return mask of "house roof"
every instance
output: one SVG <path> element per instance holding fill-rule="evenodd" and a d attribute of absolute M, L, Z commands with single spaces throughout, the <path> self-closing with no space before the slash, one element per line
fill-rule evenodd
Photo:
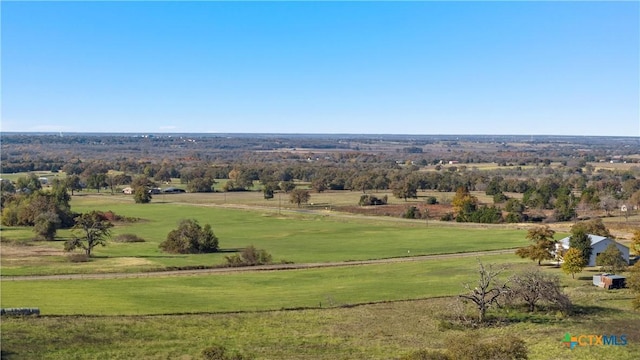
<path fill-rule="evenodd" d="M 598 235 L 588 234 L 589 238 L 591 242 L 591 246 L 593 246 L 598 243 L 605 240 L 609 240 L 614 241 L 606 237 L 600 236 Z M 558 241 L 563 245 L 563 247 L 568 248 L 569 246 L 570 236 L 564 238 Z"/>

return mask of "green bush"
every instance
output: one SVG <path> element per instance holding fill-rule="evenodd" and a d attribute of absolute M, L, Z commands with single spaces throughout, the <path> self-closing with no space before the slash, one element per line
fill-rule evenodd
<path fill-rule="evenodd" d="M 420 211 L 417 207 L 413 206 L 409 206 L 405 211 L 402 216 L 403 218 L 410 219 L 420 219 L 422 216 Z"/>
<path fill-rule="evenodd" d="M 427 203 L 425 204 L 433 205 L 438 203 L 436 197 L 432 196 L 428 196 L 425 201 Z"/>
<path fill-rule="evenodd" d="M 386 195 L 381 198 L 379 198 L 373 195 L 367 194 L 365 194 L 360 196 L 359 205 L 361 206 L 382 205 L 386 205 L 388 200 L 388 199 Z"/>
<path fill-rule="evenodd" d="M 272 257 L 269 253 L 262 249 L 258 249 L 251 245 L 243 250 L 240 254 L 235 254 L 230 256 L 226 256 L 227 266 L 234 267 L 251 266 L 271 264 L 272 262 Z"/>
<path fill-rule="evenodd" d="M 114 242 L 127 243 L 144 242 L 146 241 L 142 238 L 134 234 L 122 234 L 120 235 L 119 235 L 113 239 Z"/>

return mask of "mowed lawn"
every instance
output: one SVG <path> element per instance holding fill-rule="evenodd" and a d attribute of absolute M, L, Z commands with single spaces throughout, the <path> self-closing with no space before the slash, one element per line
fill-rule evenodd
<path fill-rule="evenodd" d="M 264 249 L 271 253 L 275 262 L 288 261 L 297 263 L 363 260 L 430 254 L 452 253 L 514 248 L 527 244 L 526 231 L 511 228 L 439 226 L 418 221 L 391 221 L 385 219 L 332 216 L 324 214 L 303 214 L 250 209 L 244 210 L 198 205 L 170 203 L 131 204 L 107 196 L 103 198 L 76 197 L 72 202 L 73 210 L 79 212 L 92 210 L 113 211 L 119 215 L 142 219 L 138 222 L 117 224 L 113 229 L 113 237 L 126 233 L 138 235 L 146 241 L 141 243 L 123 243 L 109 242 L 106 247 L 96 247 L 94 251 L 95 259 L 87 263 L 69 263 L 61 252 L 58 256 L 12 259 L 3 254 L 2 275 L 52 274 L 157 270 L 171 266 L 210 266 L 224 263 L 226 254 L 251 245 Z M 222 252 L 211 254 L 187 255 L 163 253 L 158 246 L 181 219 L 197 219 L 201 225 L 210 224 L 219 240 Z M 60 241 L 39 244 L 62 250 L 63 240 L 71 236 L 70 230 L 59 231 Z M 3 237 L 11 238 L 15 233 L 24 236 L 33 236 L 30 232 L 8 229 L 3 232 Z"/>
<path fill-rule="evenodd" d="M 461 292 L 462 284 L 475 280 L 478 263 L 473 257 L 453 259 L 442 259 L 402 263 L 351 266 L 345 267 L 227 274 L 126 279 L 57 280 L 41 281 L 3 281 L 1 299 L 2 307 L 38 307 L 43 314 L 67 315 L 74 314 L 101 315 L 127 315 L 270 310 L 286 308 L 313 307 L 331 307 L 349 304 L 457 295 Z M 514 255 L 492 255 L 480 257 L 484 263 L 521 264 L 525 262 Z"/>

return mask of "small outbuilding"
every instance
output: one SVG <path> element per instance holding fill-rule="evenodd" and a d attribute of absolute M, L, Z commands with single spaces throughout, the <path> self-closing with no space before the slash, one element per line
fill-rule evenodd
<path fill-rule="evenodd" d="M 622 254 L 623 257 L 627 264 L 629 264 L 629 248 L 607 237 L 600 236 L 591 234 L 588 234 L 589 238 L 591 242 L 592 252 L 590 257 L 588 260 L 587 266 L 591 267 L 596 266 L 596 259 L 599 254 L 605 251 L 610 244 L 614 244 Z M 569 248 L 570 237 L 566 237 L 559 241 L 559 245 L 566 250 L 570 249 Z"/>
<path fill-rule="evenodd" d="M 610 274 L 599 274 L 593 276 L 593 285 L 605 288 L 606 289 L 620 289 L 626 287 L 626 277 L 618 275 Z"/>

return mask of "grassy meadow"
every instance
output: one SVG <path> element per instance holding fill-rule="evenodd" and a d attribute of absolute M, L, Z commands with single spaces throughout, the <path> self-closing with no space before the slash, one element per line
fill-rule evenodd
<path fill-rule="evenodd" d="M 476 328 L 457 325 L 454 318 L 475 316 L 474 310 L 456 299 L 464 291 L 462 284 L 477 281 L 477 263 L 474 257 L 435 259 L 405 262 L 279 271 L 260 271 L 216 274 L 146 277 L 144 272 L 172 267 L 217 265 L 224 262 L 224 256 L 250 244 L 268 251 L 277 263 L 283 260 L 299 263 L 348 261 L 516 248 L 527 244 L 526 230 L 513 225 L 471 225 L 361 216 L 338 213 L 333 207 L 357 204 L 359 192 L 312 194 L 313 207 L 298 209 L 284 198 L 264 200 L 259 192 L 156 195 L 149 205 L 134 204 L 131 196 L 90 193 L 72 197 L 73 211 L 108 210 L 139 221 L 115 224 L 112 235 L 135 234 L 146 240 L 140 243 L 111 243 L 94 249 L 95 258 L 88 262 L 72 263 L 63 251 L 63 242 L 72 235 L 69 230 L 59 231 L 57 242 L 34 242 L 31 228 L 2 228 L 1 265 L 2 276 L 142 272 L 132 279 L 67 279 L 20 281 L 2 280 L 0 298 L 1 307 L 39 307 L 41 317 L 1 318 L 2 359 L 202 359 L 201 350 L 216 343 L 258 359 L 394 359 L 420 349 L 443 350 L 447 344 L 516 335 L 526 341 L 530 359 L 637 359 L 640 352 L 640 313 L 631 310 L 631 290 L 607 291 L 591 286 L 591 277 L 597 269 L 588 269 L 574 279 L 551 266 L 542 266 L 542 271 L 558 274 L 575 307 L 570 317 L 548 309 L 533 313 L 511 308 L 491 310 L 488 317 L 501 320 Z M 157 245 L 186 217 L 211 224 L 224 252 L 212 254 L 182 255 L 162 253 Z M 626 335 L 630 343 L 626 346 L 565 348 L 560 341 L 565 333 Z M 507 254 L 480 256 L 482 263 L 507 267 L 503 278 L 533 263 Z"/>
<path fill-rule="evenodd" d="M 442 350 L 448 343 L 504 337 L 509 334 L 521 337 L 527 345 L 530 359 L 602 359 L 635 360 L 640 352 L 640 314 L 629 311 L 629 294 L 625 291 L 608 292 L 591 286 L 583 280 L 581 284 L 571 284 L 570 294 L 576 303 L 576 314 L 568 318 L 546 311 L 524 315 L 499 313 L 510 320 L 498 326 L 493 325 L 472 329 L 462 329 L 450 326 L 450 319 L 459 314 L 474 315 L 452 298 L 437 298 L 346 307 L 301 310 L 212 314 L 141 316 L 44 316 L 37 318 L 4 318 L 1 325 L 3 354 L 9 359 L 130 359 L 134 358 L 157 359 L 201 359 L 201 350 L 219 343 L 230 350 L 261 359 L 393 359 L 420 349 Z M 628 346 L 602 346 L 580 347 L 570 350 L 562 345 L 562 338 L 567 331 L 574 335 L 585 334 L 625 334 L 629 342 Z"/>
<path fill-rule="evenodd" d="M 457 295 L 461 289 L 461 284 L 474 281 L 478 261 L 472 258 L 440 259 L 392 264 L 382 264 L 329 268 L 225 274 L 121 279 L 58 280 L 52 281 L 4 281 L 1 299 L 4 307 L 39 307 L 43 314 L 62 315 L 137 315 L 183 313 L 275 310 L 285 308 L 318 307 L 329 307 L 350 304 Z M 485 263 L 508 264 L 521 264 L 526 262 L 512 255 L 492 255 L 479 258 Z M 92 301 L 82 301 L 88 298 Z"/>
<path fill-rule="evenodd" d="M 94 252 L 95 258 L 86 263 L 70 263 L 62 251 L 63 241 L 71 236 L 69 229 L 57 232 L 60 241 L 30 243 L 23 245 L 7 244 L 2 254 L 2 275 L 67 274 L 71 273 L 124 272 L 156 270 L 173 266 L 210 266 L 224 263 L 224 257 L 231 252 L 252 244 L 271 253 L 275 262 L 284 261 L 299 263 L 378 259 L 416 255 L 451 253 L 514 248 L 526 244 L 526 231 L 507 227 L 498 231 L 490 227 L 450 227 L 427 224 L 421 221 L 404 221 L 397 219 L 333 216 L 330 212 L 312 213 L 301 213 L 268 209 L 241 209 L 199 204 L 153 202 L 149 204 L 134 204 L 122 201 L 122 196 L 80 196 L 72 198 L 73 211 L 82 212 L 91 210 L 112 211 L 119 215 L 141 219 L 135 222 L 117 224 L 112 230 L 113 237 L 123 234 L 136 234 L 146 241 L 139 243 L 119 243 L 111 241 L 106 247 L 95 247 Z M 186 255 L 162 253 L 158 246 L 177 225 L 178 221 L 186 218 L 196 219 L 203 225 L 209 222 L 219 239 L 222 252 L 211 254 Z M 31 230 L 23 228 L 7 228 L 2 231 L 3 242 L 22 243 L 34 236 Z M 34 245 L 50 250 L 47 256 L 27 256 Z M 25 256 L 11 256 L 11 251 L 16 253 L 24 252 Z"/>

